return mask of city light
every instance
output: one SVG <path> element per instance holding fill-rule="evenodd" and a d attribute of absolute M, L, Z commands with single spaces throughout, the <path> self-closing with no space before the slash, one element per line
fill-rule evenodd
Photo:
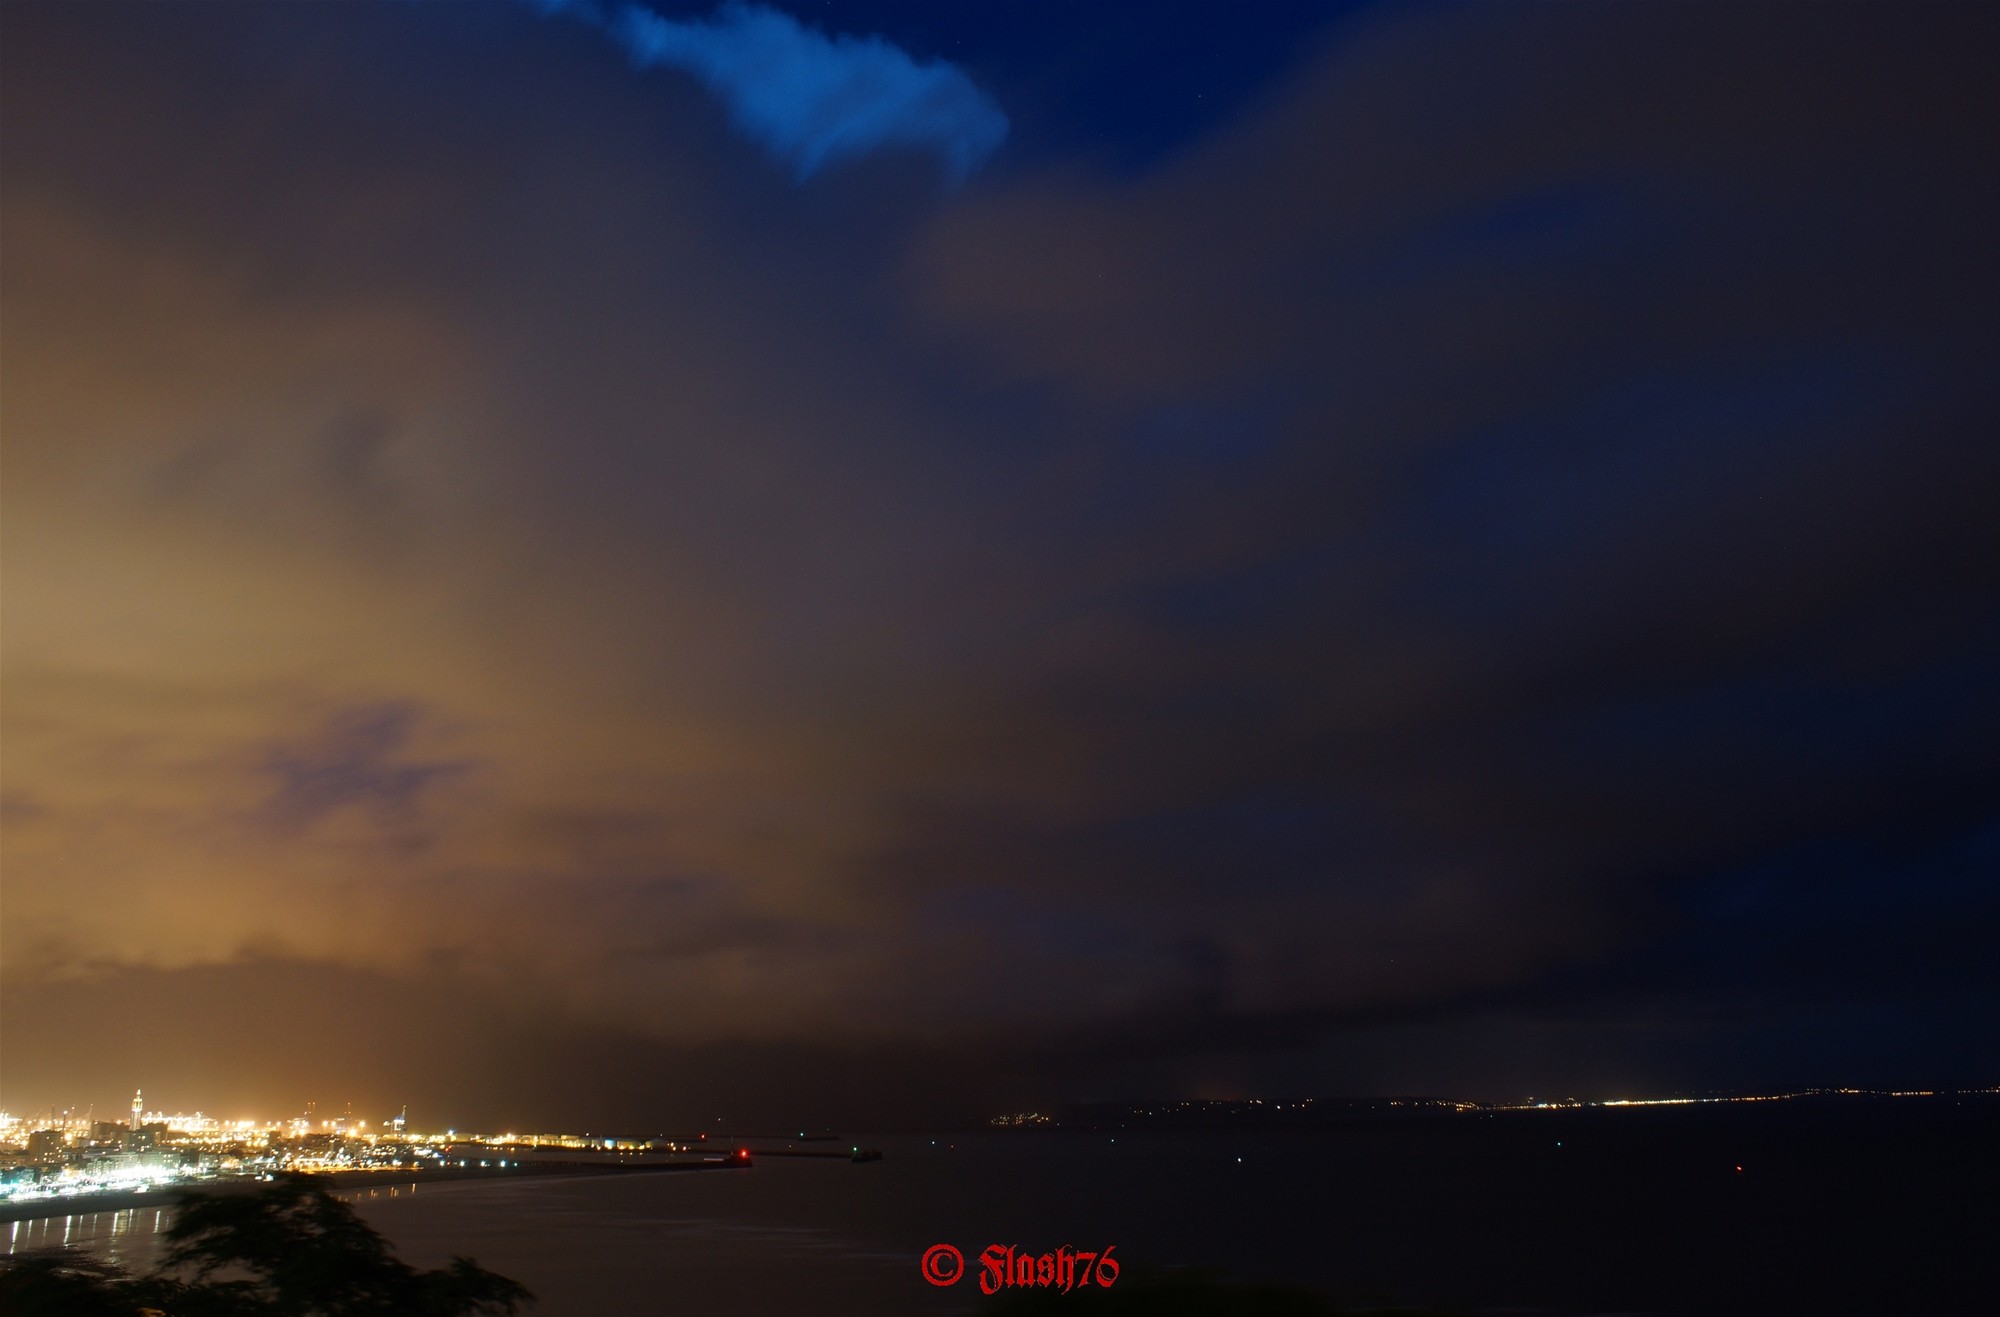
<path fill-rule="evenodd" d="M 515 1171 L 551 1157 L 605 1161 L 639 1158 L 666 1163 L 695 1150 L 697 1144 L 666 1139 L 507 1131 L 496 1135 L 461 1132 L 452 1126 L 441 1134 L 409 1128 L 406 1108 L 394 1117 L 372 1122 L 351 1117 L 319 1118 L 310 1113 L 285 1118 L 217 1118 L 204 1112 L 176 1113 L 146 1110 L 136 1101 L 130 1121 L 95 1120 L 92 1110 L 46 1110 L 31 1117 L 0 1111 L 0 1203 L 28 1203 L 161 1190 L 221 1179 L 267 1178 L 278 1173 L 433 1172 L 444 1167 Z"/>

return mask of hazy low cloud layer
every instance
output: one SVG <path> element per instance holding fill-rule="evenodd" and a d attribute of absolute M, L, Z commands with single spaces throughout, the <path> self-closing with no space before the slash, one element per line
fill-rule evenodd
<path fill-rule="evenodd" d="M 399 1009 L 590 1073 L 600 1109 L 705 1059 L 795 1087 L 816 1072 L 912 1112 L 1150 1087 L 1512 1091 L 1528 1057 L 1582 1085 L 1933 1078 L 1957 1055 L 1923 1019 L 1990 1027 L 2000 988 L 1966 939 L 2000 925 L 1990 881 L 2000 747 L 1994 249 L 2000 201 L 1978 119 L 1995 34 L 1982 10 L 1781 10 L 1632 5 L 1401 11 L 1343 31 L 1261 110 L 1136 179 L 1057 161 L 942 198 L 885 163 L 792 188 L 746 154 L 680 80 L 630 77 L 604 45 L 513 7 L 28 7 L 4 12 L 5 823 L 8 1019 L 101 1021 L 89 1053 L 152 1058 L 157 1019 L 75 1006 L 137 991 L 186 1021 L 229 1001 L 341 1023 L 356 1100 L 391 1102 L 420 1075 L 433 1105 L 489 1073 L 468 1047 L 420 1058 L 396 1043 Z M 674 62 L 719 83 L 761 142 L 803 170 L 899 135 L 942 68 L 743 7 L 677 29 Z M 133 1082 L 47 1027 L 4 1077 L 12 1105 L 112 1098 Z M 769 40 L 860 73 L 786 78 L 805 98 L 772 108 L 737 55 Z M 970 167 L 1005 129 L 961 98 L 915 140 Z M 230 1051 L 210 1059 L 242 1101 L 291 1101 L 301 1081 Z M 368 98 L 337 73 L 375 68 Z"/>

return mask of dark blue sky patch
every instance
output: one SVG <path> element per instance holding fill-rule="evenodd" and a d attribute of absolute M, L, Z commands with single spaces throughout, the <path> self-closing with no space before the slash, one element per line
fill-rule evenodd
<path fill-rule="evenodd" d="M 808 21 L 824 21 L 839 31 L 880 33 L 918 54 L 960 62 L 1001 96 L 1017 128 L 1010 149 L 1031 161 L 1084 157 L 1134 175 L 1159 166 L 1209 133 L 1222 131 L 1286 84 L 1344 19 L 1372 8 L 1372 0 L 1263 5 L 1252 17 L 1185 0 L 1097 0 L 1079 5 L 1061 0 L 965 0 L 947 4 L 922 0 L 820 0 L 795 10 Z"/>

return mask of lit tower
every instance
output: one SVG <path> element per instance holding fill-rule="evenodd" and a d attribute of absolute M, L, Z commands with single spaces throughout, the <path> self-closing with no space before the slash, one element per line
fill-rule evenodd
<path fill-rule="evenodd" d="M 131 1128 L 135 1133 L 143 1122 L 143 1109 L 142 1090 L 136 1089 L 131 1108 Z"/>

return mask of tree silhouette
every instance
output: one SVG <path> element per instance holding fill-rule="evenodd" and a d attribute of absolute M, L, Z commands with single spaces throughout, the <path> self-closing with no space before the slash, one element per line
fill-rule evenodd
<path fill-rule="evenodd" d="M 156 1273 L 129 1278 L 116 1267 L 68 1252 L 0 1261 L 0 1315 L 30 1317 L 43 1313 L 131 1317 L 150 1308 L 168 1317 L 502 1317 L 533 1301 L 524 1286 L 458 1257 L 446 1268 L 420 1272 L 395 1257 L 381 1237 L 312 1176 L 284 1175 L 247 1193 L 196 1193 L 183 1197 L 165 1237 L 170 1246 Z"/>
<path fill-rule="evenodd" d="M 51 1248 L 25 1252 L 0 1259 L 0 1313 L 10 1317 L 136 1317 L 144 1311 L 139 1295 L 122 1268 L 75 1249 Z"/>

